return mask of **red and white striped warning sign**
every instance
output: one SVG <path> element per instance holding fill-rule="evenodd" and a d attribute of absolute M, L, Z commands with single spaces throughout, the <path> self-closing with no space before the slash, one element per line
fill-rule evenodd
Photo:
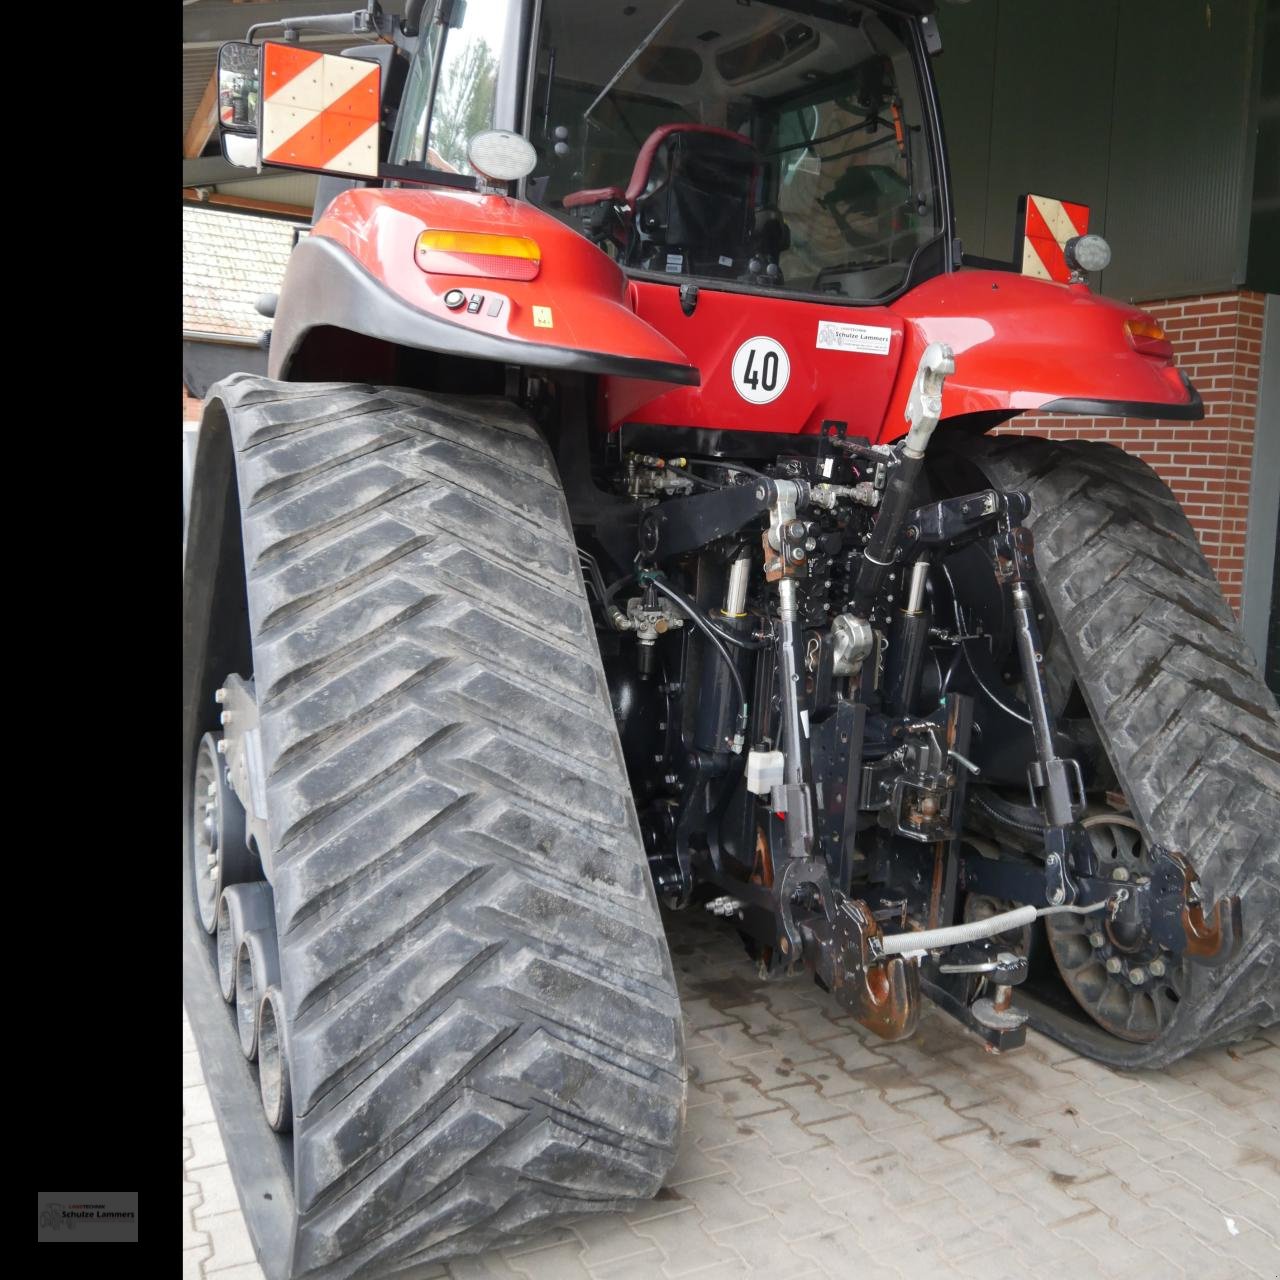
<path fill-rule="evenodd" d="M 263 60 L 262 156 L 264 164 L 345 172 L 365 176 L 377 176 L 380 97 L 380 66 L 367 60 L 346 58 L 275 42 L 265 42 Z"/>
<path fill-rule="evenodd" d="M 1088 230 L 1089 206 L 1037 195 L 1027 195 L 1025 199 L 1021 272 L 1034 277 L 1067 283 L 1071 275 L 1063 251 L 1068 239 L 1085 234 Z"/>

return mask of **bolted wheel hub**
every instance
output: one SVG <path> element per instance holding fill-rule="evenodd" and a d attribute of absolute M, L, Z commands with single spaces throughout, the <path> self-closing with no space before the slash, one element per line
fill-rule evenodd
<path fill-rule="evenodd" d="M 1150 938 L 1133 907 L 1132 897 L 1113 913 L 1047 916 L 1045 923 L 1050 948 L 1064 981 L 1083 1009 L 1103 1028 L 1122 1039 L 1140 1043 L 1155 1040 L 1173 1017 L 1182 993 L 1183 963 Z M 1110 878 L 1118 888 L 1130 883 L 1139 885 L 1152 875 L 1151 859 L 1141 829 L 1132 817 L 1114 813 L 1098 813 L 1083 819 L 1099 861 L 1100 875 Z"/>
<path fill-rule="evenodd" d="M 195 900 L 202 925 L 210 935 L 216 932 L 219 899 L 224 886 L 249 879 L 254 872 L 254 859 L 245 843 L 244 811 L 228 783 L 224 759 L 215 735 L 207 732 L 202 739 L 198 750 L 193 780 L 192 813 L 192 840 Z"/>

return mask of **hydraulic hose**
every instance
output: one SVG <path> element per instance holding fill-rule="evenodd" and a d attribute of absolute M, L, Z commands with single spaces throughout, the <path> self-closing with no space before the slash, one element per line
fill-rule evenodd
<path fill-rule="evenodd" d="M 925 452 L 941 414 L 943 381 L 955 368 L 951 347 L 931 342 L 922 355 L 906 412 L 911 427 L 902 445 L 900 460 L 890 473 L 869 542 L 864 549 L 851 603 L 851 613 L 858 618 L 868 619 L 888 568 L 892 565 L 918 477 L 923 467 Z"/>
<path fill-rule="evenodd" d="M 881 949 L 884 954 L 891 955 L 948 947 L 989 937 L 1029 925 L 1039 916 L 1069 912 L 1084 914 L 1103 909 L 1109 902 L 1105 900 L 1085 907 L 1053 907 L 1039 908 L 1027 905 L 977 921 L 930 930 L 904 932 L 885 936 L 882 941 Z"/>
<path fill-rule="evenodd" d="M 645 573 L 643 577 L 678 607 L 706 636 L 728 668 L 738 696 L 740 709 L 737 717 L 735 733 L 738 740 L 745 738 L 749 714 L 749 706 L 744 683 L 736 665 L 721 639 L 720 633 L 703 615 L 696 605 L 663 579 L 653 574 Z M 734 753 L 741 752 L 740 742 Z"/>

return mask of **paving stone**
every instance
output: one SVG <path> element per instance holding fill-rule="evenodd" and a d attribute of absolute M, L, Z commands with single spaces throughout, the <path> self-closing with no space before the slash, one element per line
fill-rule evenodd
<path fill-rule="evenodd" d="M 700 1033 L 701 1039 L 714 1044 L 721 1057 L 727 1061 L 732 1062 L 760 1054 L 768 1049 L 767 1045 L 749 1035 L 741 1023 L 734 1022 L 726 1025 L 708 1028 Z"/>
<path fill-rule="evenodd" d="M 895 1153 L 872 1161 L 868 1161 L 859 1166 L 859 1174 L 872 1181 L 888 1198 L 892 1204 L 906 1208 L 923 1203 L 936 1203 L 942 1194 L 937 1183 L 927 1179 Z"/>
<path fill-rule="evenodd" d="M 665 1275 L 681 1276 L 716 1263 L 741 1263 L 742 1255 L 714 1238 L 701 1214 L 695 1212 L 664 1220 L 660 1223 L 648 1223 L 634 1227 L 636 1235 L 658 1244 L 657 1231 L 661 1230 L 660 1245 L 666 1257 L 663 1267 Z M 750 1228 L 739 1227 L 721 1229 L 734 1233 Z"/>
<path fill-rule="evenodd" d="M 708 1092 L 719 1099 L 721 1112 L 725 1115 L 737 1119 L 781 1109 L 784 1103 L 774 1095 L 763 1093 L 759 1088 L 755 1077 L 748 1075 L 740 1078 L 719 1082 L 708 1087 Z"/>
<path fill-rule="evenodd" d="M 685 1141 L 681 1146 L 677 1159 L 665 1181 L 665 1186 L 674 1188 L 698 1179 L 715 1176 L 724 1176 L 729 1172 L 731 1165 L 726 1161 L 709 1155 L 700 1149 L 697 1144 Z"/>
<path fill-rule="evenodd" d="M 226 1155 L 216 1123 L 210 1122 L 189 1125 L 184 1128 L 184 1138 L 189 1141 L 191 1149 L 184 1157 L 184 1167 L 188 1173 L 203 1167 L 226 1163 Z"/>
<path fill-rule="evenodd" d="M 686 1058 L 691 1082 L 695 1082 L 700 1088 L 709 1089 L 712 1084 L 729 1079 L 743 1077 L 748 1071 L 742 1065 L 729 1062 L 720 1052 L 719 1046 L 709 1042 L 699 1043 L 689 1043 L 686 1048 Z"/>
<path fill-rule="evenodd" d="M 772 1099 L 781 1103 L 793 1113 L 796 1123 L 805 1126 L 847 1114 L 845 1107 L 824 1096 L 818 1087 L 811 1085 L 797 1085 L 772 1091 L 768 1096 Z"/>
<path fill-rule="evenodd" d="M 227 1268 L 220 1268 L 215 1271 L 219 1280 L 265 1280 L 265 1274 L 257 1262 L 237 1265 Z"/>
<path fill-rule="evenodd" d="M 809 1129 L 802 1128 L 796 1122 L 789 1111 L 781 1109 L 762 1115 L 757 1115 L 743 1122 L 743 1127 L 751 1131 L 748 1136 L 759 1136 L 764 1140 L 775 1159 L 788 1155 L 822 1146 L 829 1140 L 819 1125 Z"/>
<path fill-rule="evenodd" d="M 683 1193 L 702 1216 L 704 1221 L 718 1227 L 742 1225 L 769 1216 L 773 1192 L 767 1189 L 758 1193 L 763 1199 L 759 1203 L 748 1199 L 727 1176 L 708 1178 L 684 1185 Z"/>
<path fill-rule="evenodd" d="M 212 1254 L 212 1245 L 207 1243 L 195 1248 L 183 1248 L 182 1272 L 184 1280 L 202 1280 L 202 1262 Z"/>
<path fill-rule="evenodd" d="M 593 1280 L 653 1280 L 662 1274 L 662 1265 L 666 1256 L 660 1251 L 651 1247 L 641 1254 L 593 1268 L 592 1272 Z"/>
<path fill-rule="evenodd" d="M 796 1181 L 755 1195 L 752 1200 L 766 1209 L 781 1238 L 786 1241 L 798 1240 L 825 1230 L 834 1230 L 846 1220 L 842 1214 L 827 1207 L 815 1197 L 811 1188 L 804 1181 Z"/>
<path fill-rule="evenodd" d="M 837 1059 L 841 1070 L 846 1073 L 855 1073 L 865 1069 L 885 1065 L 886 1059 L 883 1053 L 878 1051 L 860 1035 L 855 1033 L 845 1033 L 822 1041 L 822 1048 Z"/>
<path fill-rule="evenodd" d="M 184 1052 L 182 1056 L 183 1067 L 182 1082 L 185 1090 L 187 1086 L 203 1085 L 203 1076 L 198 1054 L 194 1049 Z"/>
<path fill-rule="evenodd" d="M 200 1203 L 199 1195 L 183 1196 L 183 1249 L 188 1250 L 203 1247 L 210 1244 L 209 1236 L 205 1231 L 194 1224 L 193 1212 Z"/>
<path fill-rule="evenodd" d="M 892 1104 L 896 1110 L 911 1115 L 923 1123 L 931 1138 L 941 1140 L 962 1135 L 980 1127 L 975 1119 L 952 1108 L 941 1095 L 930 1095 L 924 1097 Z"/>
<path fill-rule="evenodd" d="M 708 998 L 694 998 L 681 1001 L 681 1013 L 687 1030 L 691 1033 L 699 1032 L 707 1028 L 732 1024 L 739 1021 L 736 1017 L 725 1012 L 721 1009 L 714 1007 Z"/>
<path fill-rule="evenodd" d="M 208 1166 L 192 1173 L 199 1185 L 202 1201 L 195 1211 L 195 1220 L 198 1228 L 202 1219 L 224 1213 L 239 1212 L 241 1208 L 231 1175 L 229 1164 Z"/>
<path fill-rule="evenodd" d="M 815 1125 L 813 1131 L 830 1135 L 846 1132 L 852 1135 L 863 1134 L 877 1134 L 919 1123 L 913 1117 L 896 1110 L 883 1100 L 879 1095 L 868 1090 L 862 1090 L 855 1093 L 837 1095 L 848 1115 Z"/>
<path fill-rule="evenodd" d="M 506 1259 L 513 1272 L 533 1280 L 591 1280 L 591 1273 L 581 1261 L 581 1244 L 575 1240 L 571 1243 L 563 1244 Z"/>
<path fill-rule="evenodd" d="M 255 1261 L 254 1250 L 243 1218 L 239 1212 L 229 1212 L 204 1219 L 201 1225 L 208 1234 L 213 1246 L 213 1256 L 203 1265 L 206 1276 L 230 1267 Z"/>
<path fill-rule="evenodd" d="M 1079 1246 L 1084 1256 L 1091 1256 L 1095 1259 L 1099 1274 L 1110 1277 L 1129 1273 L 1146 1263 L 1150 1266 L 1150 1257 L 1121 1230 L 1105 1231 L 1092 1216 L 1082 1216 L 1055 1228 L 1057 1234 Z"/>
<path fill-rule="evenodd" d="M 779 1155 L 772 1150 L 765 1138 L 756 1136 L 730 1148 L 723 1149 L 720 1154 L 729 1164 L 731 1178 L 739 1191 L 747 1196 L 799 1179 L 799 1173 L 787 1163 L 788 1157 Z M 807 1153 L 791 1153 L 797 1159 Z M 827 1150 L 823 1147 L 814 1149 L 814 1153 Z"/>
<path fill-rule="evenodd" d="M 773 1280 L 795 1280 L 813 1268 L 813 1259 L 781 1241 L 775 1224 L 769 1217 L 737 1228 L 716 1230 L 714 1224 L 707 1224 L 708 1229 L 713 1236 L 731 1246 L 742 1260 L 743 1274 L 765 1273 Z"/>
<path fill-rule="evenodd" d="M 211 1098 L 203 1081 L 182 1089 L 183 1125 L 207 1123 L 215 1121 Z"/>

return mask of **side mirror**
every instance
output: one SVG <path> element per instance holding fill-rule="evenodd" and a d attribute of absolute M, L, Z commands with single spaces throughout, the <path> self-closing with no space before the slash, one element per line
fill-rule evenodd
<path fill-rule="evenodd" d="M 231 42 L 220 47 L 218 59 L 218 118 L 223 154 L 228 162 L 238 167 L 257 168 L 261 96 L 260 47 L 243 42 Z"/>

